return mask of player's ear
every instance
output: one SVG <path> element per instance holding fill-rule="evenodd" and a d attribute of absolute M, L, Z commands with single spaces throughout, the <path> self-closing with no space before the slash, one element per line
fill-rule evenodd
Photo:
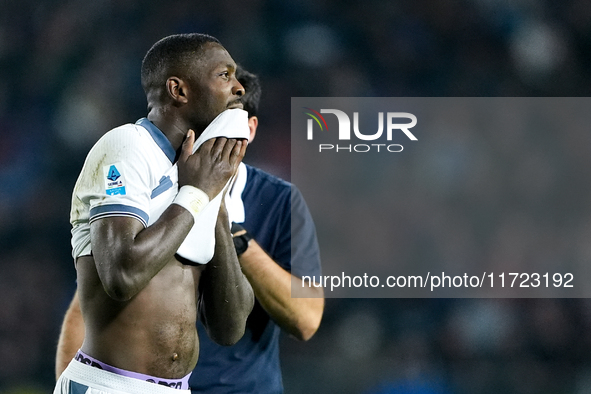
<path fill-rule="evenodd" d="M 172 100 L 178 103 L 186 104 L 188 101 L 187 95 L 188 93 L 188 87 L 186 83 L 181 79 L 177 77 L 172 76 L 167 79 L 166 84 L 166 89 L 169 96 Z"/>
<path fill-rule="evenodd" d="M 258 126 L 258 118 L 255 116 L 251 116 L 253 117 L 249 117 L 248 122 L 249 127 L 250 131 L 250 136 L 249 143 L 252 143 L 256 135 L 256 131 Z"/>

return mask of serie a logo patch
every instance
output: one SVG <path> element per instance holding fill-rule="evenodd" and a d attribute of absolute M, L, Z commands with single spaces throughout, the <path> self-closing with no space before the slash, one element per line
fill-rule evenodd
<path fill-rule="evenodd" d="M 105 190 L 107 195 L 126 195 L 125 183 L 124 175 L 120 172 L 120 168 L 122 168 L 121 163 L 114 163 L 114 164 L 103 166 L 104 177 L 105 183 Z"/>

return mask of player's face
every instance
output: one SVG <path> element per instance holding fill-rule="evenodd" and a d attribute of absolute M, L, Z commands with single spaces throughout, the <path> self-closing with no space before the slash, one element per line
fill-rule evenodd
<path fill-rule="evenodd" d="M 215 117 L 228 108 L 243 108 L 239 98 L 244 94 L 244 89 L 235 77 L 236 64 L 226 50 L 217 43 L 207 43 L 204 48 L 201 56 L 197 63 L 196 71 L 190 83 L 193 90 L 190 121 L 196 129 L 205 128 Z"/>

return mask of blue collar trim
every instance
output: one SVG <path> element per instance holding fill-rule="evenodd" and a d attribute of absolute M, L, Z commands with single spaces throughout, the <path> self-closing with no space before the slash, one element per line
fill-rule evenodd
<path fill-rule="evenodd" d="M 146 118 L 141 118 L 135 123 L 145 128 L 150 134 L 156 143 L 162 150 L 169 160 L 173 163 L 176 156 L 176 153 L 170 142 L 164 134 L 151 122 Z"/>

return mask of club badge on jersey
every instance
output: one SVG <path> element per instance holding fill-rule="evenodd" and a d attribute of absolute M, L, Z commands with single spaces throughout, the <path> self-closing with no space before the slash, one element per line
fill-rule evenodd
<path fill-rule="evenodd" d="M 105 190 L 107 195 L 126 195 L 125 184 L 125 180 L 119 169 L 121 168 L 121 163 L 114 163 L 114 164 L 103 166 L 104 177 L 105 183 Z"/>

